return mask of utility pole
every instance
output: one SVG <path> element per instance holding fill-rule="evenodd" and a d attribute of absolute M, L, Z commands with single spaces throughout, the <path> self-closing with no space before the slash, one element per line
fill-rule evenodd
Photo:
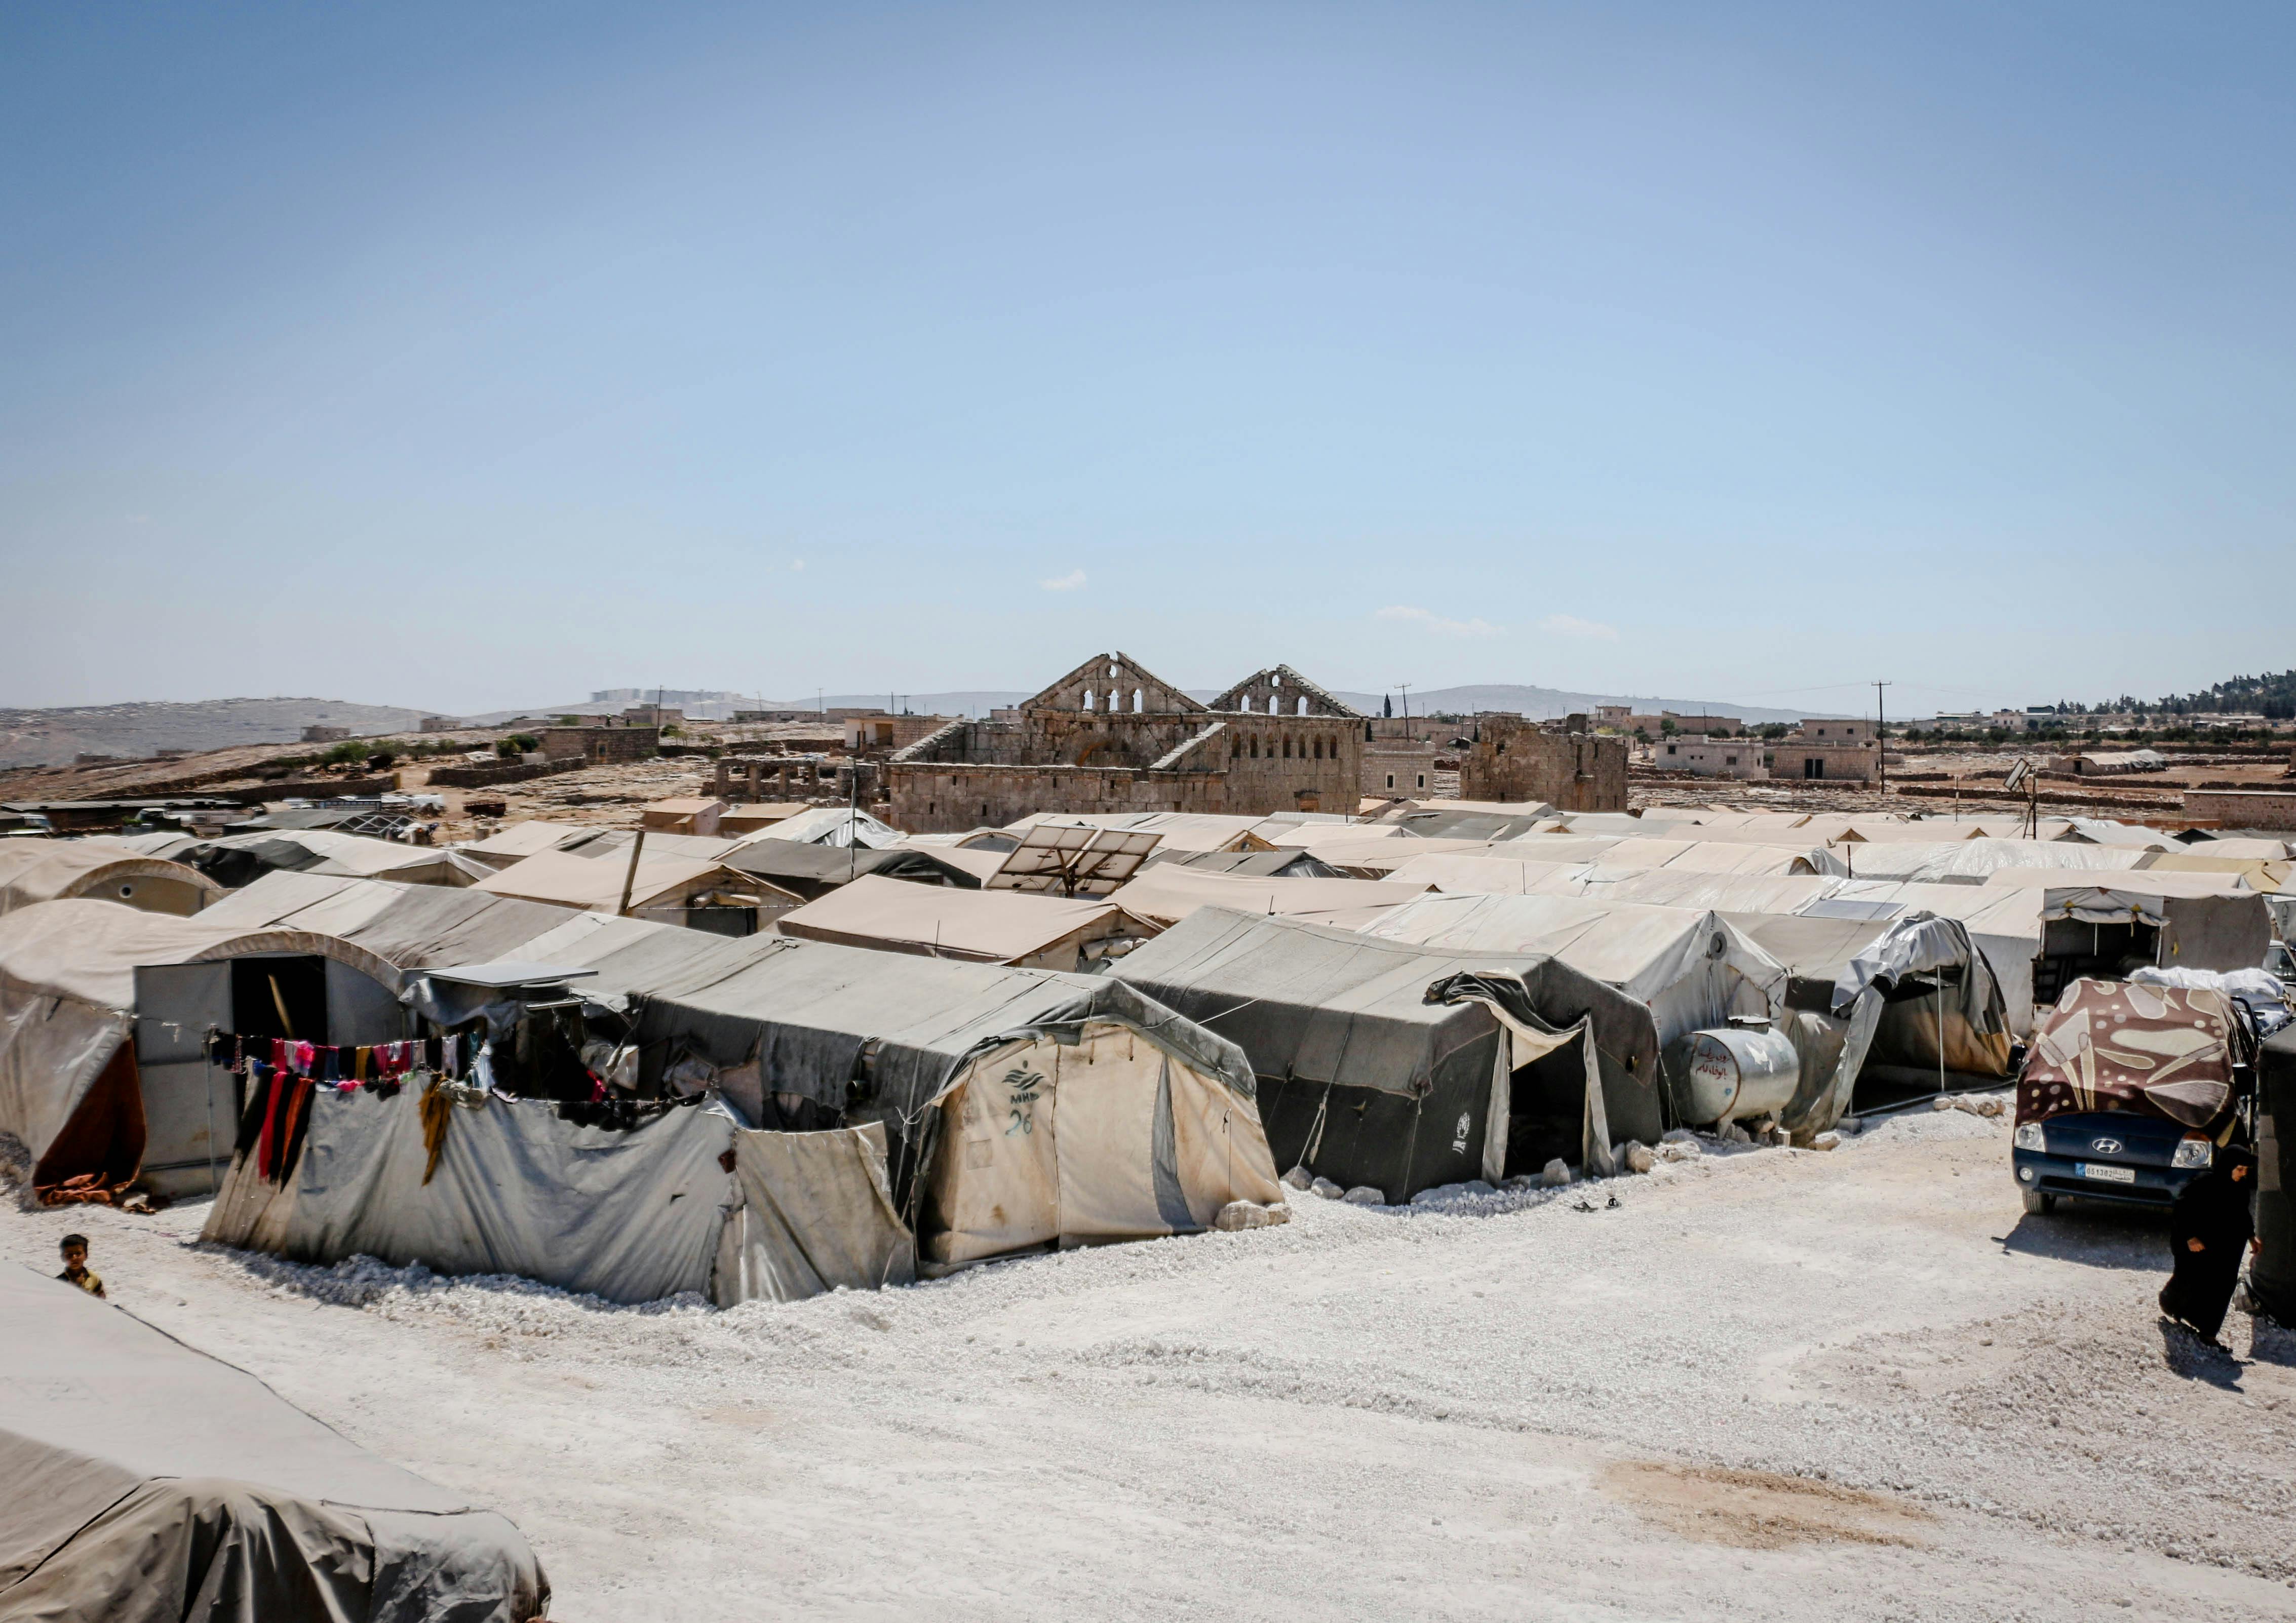
<path fill-rule="evenodd" d="M 1411 736 L 1409 725 L 1410 716 L 1408 706 L 1408 683 L 1399 683 L 1398 687 L 1402 698 L 1403 717 L 1406 725 L 1402 735 L 1407 740 Z"/>
<path fill-rule="evenodd" d="M 1883 715 L 1883 690 L 1893 683 L 1878 681 L 1873 684 L 1877 690 L 1877 728 L 1876 734 L 1877 754 L 1878 792 L 1886 794 L 1886 723 Z"/>

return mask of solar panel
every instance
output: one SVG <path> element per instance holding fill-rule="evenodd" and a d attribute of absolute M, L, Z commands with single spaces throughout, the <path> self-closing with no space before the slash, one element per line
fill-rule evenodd
<path fill-rule="evenodd" d="M 1007 856 L 998 872 L 987 881 L 987 888 L 1049 893 L 1072 898 L 1106 895 L 1132 878 L 1160 840 L 1160 834 L 1101 827 L 1044 824 L 1034 826 Z"/>

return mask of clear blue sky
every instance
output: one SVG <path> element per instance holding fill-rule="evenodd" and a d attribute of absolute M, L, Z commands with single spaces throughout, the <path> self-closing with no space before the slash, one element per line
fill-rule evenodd
<path fill-rule="evenodd" d="M 16 4 L 0 10 L 0 703 L 304 693 L 472 710 L 643 683 L 797 693 L 1032 686 L 1111 644 L 1183 684 L 1218 684 L 1279 659 L 1337 688 L 1493 681 L 1857 709 L 1861 680 L 1893 677 L 1892 710 L 2159 692 L 2296 661 L 2289 596 L 2296 551 L 2296 10 L 2284 4 L 625 6 L 460 4 L 208 7 Z"/>

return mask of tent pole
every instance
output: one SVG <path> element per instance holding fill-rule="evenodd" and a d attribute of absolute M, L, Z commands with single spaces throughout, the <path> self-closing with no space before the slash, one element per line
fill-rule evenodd
<path fill-rule="evenodd" d="M 645 831 L 642 824 L 634 840 L 617 916 L 626 916 L 629 914 L 636 875 L 638 868 Z"/>

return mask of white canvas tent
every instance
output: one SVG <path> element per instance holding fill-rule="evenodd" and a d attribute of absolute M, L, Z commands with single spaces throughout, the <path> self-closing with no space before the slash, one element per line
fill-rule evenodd
<path fill-rule="evenodd" d="M 135 853 L 107 841 L 59 841 L 27 839 L 0 841 L 0 915 L 47 901 L 95 897 L 148 912 L 182 916 L 193 914 L 221 894 L 222 888 L 195 869 L 171 860 Z"/>
<path fill-rule="evenodd" d="M 295 1619 L 341 1623 L 526 1623 L 546 1611 L 550 1589 L 527 1541 L 505 1517 L 374 1455 L 287 1402 L 252 1375 L 203 1354 L 113 1306 L 15 1264 L 0 1265 L 0 1345 L 7 1348 L 7 1377 L 0 1387 L 0 1614 L 11 1619 L 102 1619 L 104 1623 L 209 1623 Z"/>

